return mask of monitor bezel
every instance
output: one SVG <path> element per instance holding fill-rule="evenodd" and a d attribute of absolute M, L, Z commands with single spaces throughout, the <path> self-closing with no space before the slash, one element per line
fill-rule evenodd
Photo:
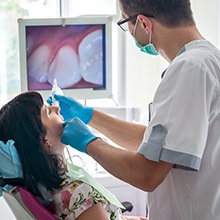
<path fill-rule="evenodd" d="M 106 80 L 105 84 L 105 88 L 101 89 L 84 88 L 70 89 L 63 89 L 64 94 L 67 96 L 71 96 L 77 99 L 91 99 L 108 98 L 112 98 L 112 16 L 81 16 L 73 18 L 41 18 L 43 19 L 20 18 L 18 19 L 19 41 L 19 49 L 20 71 L 21 92 L 28 91 L 28 86 L 27 63 L 26 38 L 26 26 L 40 26 L 61 25 L 63 26 L 68 25 L 72 25 L 77 24 L 75 25 L 92 24 L 98 24 L 105 25 L 105 37 L 106 35 L 105 44 L 105 65 L 106 71 L 105 80 Z M 46 99 L 51 95 L 51 90 L 36 90 Z"/>

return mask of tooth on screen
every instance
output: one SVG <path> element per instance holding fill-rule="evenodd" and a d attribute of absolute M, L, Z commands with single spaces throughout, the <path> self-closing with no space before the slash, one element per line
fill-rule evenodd
<path fill-rule="evenodd" d="M 44 44 L 35 49 L 35 50 L 28 59 L 28 72 L 31 79 L 37 82 L 47 82 L 47 74 L 49 66 L 50 61 L 51 51 L 50 47 Z"/>
<path fill-rule="evenodd" d="M 102 54 L 102 30 L 96 30 L 87 35 L 81 42 L 79 46 L 80 71 L 82 76 L 85 81 L 100 85 L 104 84 L 103 83 L 103 76 L 102 69 L 103 71 Z"/>
<path fill-rule="evenodd" d="M 53 60 L 50 66 L 48 74 L 48 81 L 52 86 L 54 78 L 58 79 L 57 80 L 57 83 L 60 88 L 66 88 L 71 86 L 75 84 L 81 80 L 81 76 L 79 70 L 79 59 L 75 51 L 71 46 L 67 45 L 65 45 L 60 48 Z"/>
<path fill-rule="evenodd" d="M 34 40 L 32 36 L 30 35 L 28 35 L 27 38 L 27 53 L 29 57 L 29 55 L 31 50 L 33 49 L 34 45 Z"/>

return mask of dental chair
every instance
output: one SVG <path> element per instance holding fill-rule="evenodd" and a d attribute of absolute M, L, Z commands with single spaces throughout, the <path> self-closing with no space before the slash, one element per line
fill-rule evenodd
<path fill-rule="evenodd" d="M 8 190 L 3 190 L 3 197 L 6 202 L 13 213 L 17 220 L 57 220 L 57 218 L 51 213 L 36 199 L 34 195 L 21 186 L 16 186 L 11 189 L 12 190 L 6 191 Z"/>

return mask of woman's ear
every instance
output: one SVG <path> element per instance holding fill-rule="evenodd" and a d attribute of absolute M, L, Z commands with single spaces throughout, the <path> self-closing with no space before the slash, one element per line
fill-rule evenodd
<path fill-rule="evenodd" d="M 137 18 L 142 26 L 142 29 L 143 27 L 148 34 L 149 34 L 151 30 L 152 26 L 152 24 L 150 20 L 150 19 L 145 16 L 141 14 L 137 16 Z"/>
<path fill-rule="evenodd" d="M 48 148 L 52 147 L 52 145 L 50 141 L 45 137 L 43 141 L 41 142 L 43 142 L 43 146 L 47 148 Z"/>
<path fill-rule="evenodd" d="M 47 140 L 46 139 L 45 146 L 49 148 L 52 147 L 52 144 Z"/>

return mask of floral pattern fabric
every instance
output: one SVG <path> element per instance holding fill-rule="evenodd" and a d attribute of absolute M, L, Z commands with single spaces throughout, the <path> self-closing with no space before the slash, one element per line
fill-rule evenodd
<path fill-rule="evenodd" d="M 60 189 L 52 191 L 52 202 L 49 207 L 49 209 L 58 219 L 67 220 L 72 220 L 77 218 L 81 214 L 89 208 L 94 205 L 101 202 L 103 206 L 107 212 L 110 220 L 119 220 L 121 215 L 120 213 L 120 209 L 115 206 L 111 204 L 95 189 L 91 186 L 87 184 L 80 181 L 74 181 L 69 178 L 67 178 L 62 184 Z"/>

